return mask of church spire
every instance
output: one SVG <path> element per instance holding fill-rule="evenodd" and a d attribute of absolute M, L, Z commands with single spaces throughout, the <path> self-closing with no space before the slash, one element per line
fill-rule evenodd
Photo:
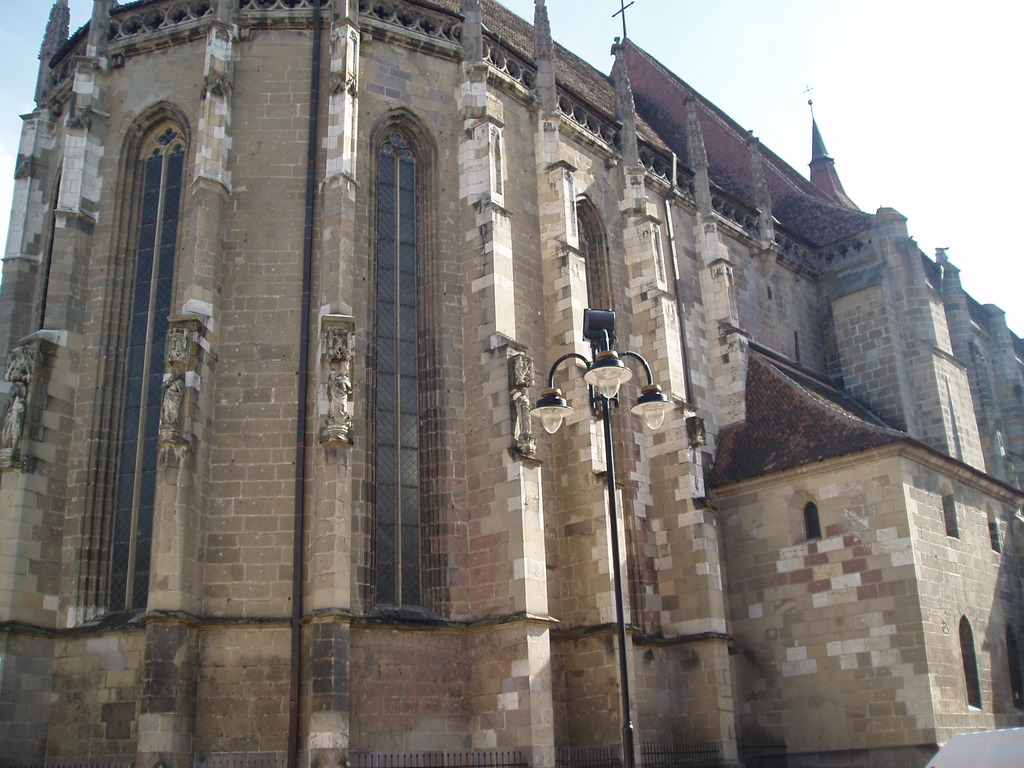
<path fill-rule="evenodd" d="M 50 69 L 49 63 L 63 45 L 69 38 L 70 12 L 68 0 L 55 0 L 50 12 L 49 18 L 39 54 L 40 64 L 37 80 L 35 98 L 37 105 L 41 105 L 49 95 L 50 81 L 49 75 Z"/>
<path fill-rule="evenodd" d="M 860 210 L 846 194 L 835 168 L 835 161 L 828 153 L 813 114 L 813 102 L 810 98 L 807 104 L 811 107 L 812 123 L 812 156 L 810 164 L 810 182 L 834 201 L 844 206 L 856 210 Z"/>

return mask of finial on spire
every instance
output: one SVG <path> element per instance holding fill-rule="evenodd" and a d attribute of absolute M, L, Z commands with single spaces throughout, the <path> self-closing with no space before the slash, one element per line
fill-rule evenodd
<path fill-rule="evenodd" d="M 70 13 L 68 0 L 56 0 L 51 9 L 39 56 L 40 60 L 47 60 L 52 57 L 69 38 Z"/>
<path fill-rule="evenodd" d="M 49 76 L 49 63 L 64 44 L 69 38 L 70 12 L 68 0 L 56 0 L 52 6 L 41 46 L 39 55 L 40 63 L 35 96 L 36 103 L 41 105 L 48 95 L 50 83 Z"/>

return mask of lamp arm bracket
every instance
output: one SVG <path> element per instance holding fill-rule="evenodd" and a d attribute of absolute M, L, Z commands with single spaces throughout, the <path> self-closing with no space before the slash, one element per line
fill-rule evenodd
<path fill-rule="evenodd" d="M 568 353 L 561 356 L 551 367 L 549 372 L 548 385 L 549 389 L 554 389 L 554 377 L 556 369 L 564 362 L 570 359 L 575 358 L 583 362 L 587 370 L 589 370 L 591 366 L 591 361 L 584 356 L 578 353 Z"/>
<path fill-rule="evenodd" d="M 654 383 L 652 371 L 648 363 L 644 357 L 637 353 L 630 351 L 619 352 L 620 357 L 631 357 L 639 361 L 643 367 L 644 370 L 647 377 L 647 385 L 653 385 Z"/>

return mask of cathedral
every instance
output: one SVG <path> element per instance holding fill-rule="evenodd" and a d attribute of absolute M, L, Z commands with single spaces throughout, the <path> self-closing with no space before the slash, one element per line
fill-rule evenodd
<path fill-rule="evenodd" d="M 922 253 L 897 209 L 863 211 L 848 197 L 816 123 L 810 127 L 810 174 L 800 173 L 629 38 L 615 39 L 607 77 L 553 41 L 544 0 L 527 22 L 493 0 L 98 0 L 87 24 L 72 32 L 67 0 L 55 0 L 43 38 L 33 112 L 24 115 L 0 302 L 0 766 L 109 766 L 113 768 L 673 768 L 684 766 L 920 768 L 954 733 L 1024 725 L 1024 345 L 999 308 L 967 295 L 946 252 Z"/>

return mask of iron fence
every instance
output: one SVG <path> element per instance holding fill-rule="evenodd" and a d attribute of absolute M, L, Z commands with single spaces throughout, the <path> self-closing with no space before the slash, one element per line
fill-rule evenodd
<path fill-rule="evenodd" d="M 721 754 L 721 745 L 715 741 L 667 741 L 663 742 L 646 742 L 641 745 L 641 760 L 643 768 L 719 768 L 724 765 Z"/>
<path fill-rule="evenodd" d="M 406 753 L 394 753 L 354 750 L 347 753 L 350 768 L 529 768 L 529 761 L 522 750 L 430 751 Z M 724 764 L 719 743 L 714 741 L 661 741 L 642 743 L 640 749 L 640 768 L 721 768 Z M 285 752 L 235 752 L 195 755 L 190 760 L 190 768 L 283 768 L 287 763 Z M 561 747 L 556 749 L 556 768 L 622 768 L 621 745 Z M 788 768 L 786 743 L 781 737 L 742 737 L 738 743 L 740 760 L 746 768 Z M 20 759 L 0 757 L 0 768 L 133 768 L 134 756 L 98 756 L 79 758 Z"/>
<path fill-rule="evenodd" d="M 95 756 L 68 758 L 8 758 L 0 756 L 0 768 L 130 768 L 135 760 L 135 754 L 125 756 Z"/>
<path fill-rule="evenodd" d="M 556 749 L 556 768 L 621 768 L 622 764 L 620 749 L 605 745 L 604 746 L 570 747 L 560 747 Z"/>
<path fill-rule="evenodd" d="M 265 752 L 234 752 L 210 753 L 193 756 L 190 761 L 191 768 L 283 768 L 287 763 L 287 754 L 282 751 L 269 751 Z"/>
<path fill-rule="evenodd" d="M 349 751 L 347 755 L 351 768 L 528 768 L 529 764 L 520 750 L 474 750 L 461 752 L 434 751 L 405 753 L 391 753 L 356 751 Z"/>
<path fill-rule="evenodd" d="M 787 748 L 784 738 L 768 736 L 740 737 L 738 744 L 738 748 L 740 760 L 746 768 L 788 768 L 788 761 Z"/>

